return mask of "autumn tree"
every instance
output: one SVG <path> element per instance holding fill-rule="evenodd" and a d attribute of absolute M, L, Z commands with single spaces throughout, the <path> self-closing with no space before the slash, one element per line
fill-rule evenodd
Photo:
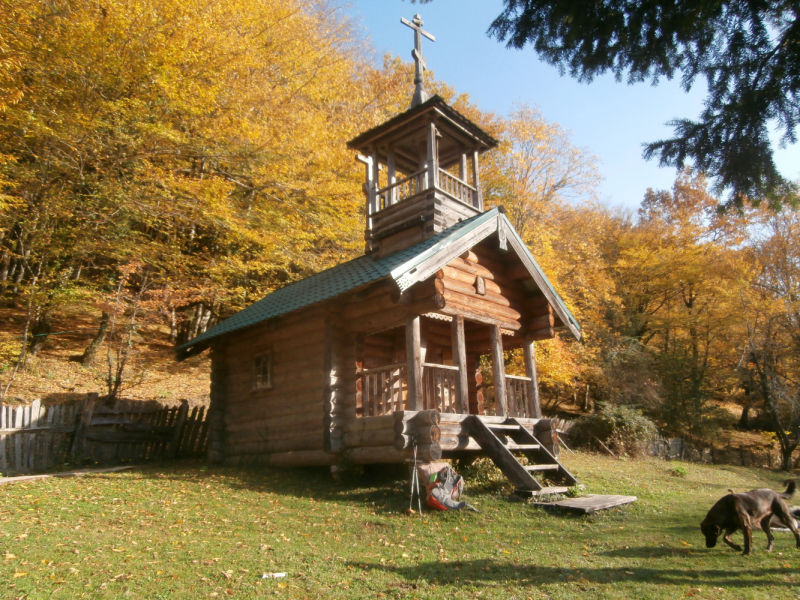
<path fill-rule="evenodd" d="M 680 75 L 682 85 L 687 91 L 702 77 L 709 87 L 704 109 L 698 120 L 674 120 L 675 138 L 649 143 L 644 156 L 658 156 L 662 165 L 691 166 L 716 178 L 719 189 L 732 191 L 730 203 L 740 207 L 746 202 L 757 204 L 764 199 L 773 207 L 797 202 L 797 186 L 780 174 L 775 165 L 769 131 L 775 125 L 782 133 L 782 143 L 795 144 L 800 106 L 800 54 L 796 50 L 800 37 L 797 3 L 790 0 L 774 0 L 756 3 L 732 0 L 673 2 L 646 0 L 627 2 L 572 0 L 505 0 L 503 11 L 490 26 L 489 34 L 517 49 L 531 44 L 543 60 L 587 83 L 608 71 L 629 83 L 667 79 Z"/>

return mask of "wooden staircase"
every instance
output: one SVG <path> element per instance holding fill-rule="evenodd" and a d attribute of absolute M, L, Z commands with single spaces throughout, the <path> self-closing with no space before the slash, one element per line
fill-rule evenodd
<path fill-rule="evenodd" d="M 565 493 L 569 486 L 577 484 L 577 480 L 536 438 L 532 433 L 513 418 L 509 418 L 502 424 L 485 423 L 479 416 L 474 415 L 469 418 L 470 435 L 480 446 L 484 452 L 498 467 L 515 487 L 518 495 L 538 495 L 552 493 Z M 561 485 L 553 487 L 543 486 L 535 477 L 535 473 L 548 473 L 550 479 L 554 480 Z M 526 456 L 529 464 L 527 466 L 520 463 L 516 455 Z"/>

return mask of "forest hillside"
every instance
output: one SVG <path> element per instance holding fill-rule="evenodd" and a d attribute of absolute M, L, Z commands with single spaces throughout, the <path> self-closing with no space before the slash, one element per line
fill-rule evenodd
<path fill-rule="evenodd" d="M 208 392 L 207 358 L 201 356 L 176 364 L 174 348 L 271 291 L 359 255 L 363 250 L 362 168 L 344 144 L 355 135 L 406 109 L 413 86 L 411 65 L 388 55 L 381 65 L 336 5 L 302 0 L 110 0 L 102 4 L 85 0 L 17 0 L 0 10 L 0 401 L 41 399 L 67 401 L 94 390 L 108 397 L 203 401 Z M 435 80 L 430 88 L 503 142 L 486 157 L 481 178 L 487 206 L 501 205 L 585 331 L 584 343 L 558 338 L 538 344 L 544 412 L 591 412 L 602 406 L 628 406 L 650 417 L 664 434 L 705 442 L 743 431 L 748 443 L 773 444 L 789 463 L 800 438 L 800 216 L 789 208 L 777 213 L 754 200 L 740 211 L 723 212 L 703 173 L 680 171 L 671 190 L 649 190 L 636 211 L 604 206 L 594 198 L 599 176 L 592 153 L 573 145 L 568 132 L 525 104 L 504 116 L 486 112 L 443 82 Z M 509 369 L 522 368 L 521 358 L 508 354 Z"/>

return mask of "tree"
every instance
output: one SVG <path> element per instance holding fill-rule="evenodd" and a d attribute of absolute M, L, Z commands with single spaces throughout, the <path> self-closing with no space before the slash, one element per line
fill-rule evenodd
<path fill-rule="evenodd" d="M 770 125 L 775 123 L 782 132 L 782 143 L 795 144 L 800 110 L 800 5 L 794 0 L 720 0 L 704 1 L 636 0 L 621 3 L 611 0 L 505 0 L 505 8 L 489 27 L 489 34 L 517 49 L 531 43 L 544 60 L 583 82 L 610 71 L 620 80 L 625 76 L 629 83 L 672 78 L 680 73 L 682 86 L 688 91 L 699 77 L 709 84 L 705 107 L 698 120 L 679 119 L 672 122 L 676 137 L 647 144 L 644 154 L 648 158 L 658 156 L 661 164 L 682 167 L 687 164 L 716 178 L 717 191 L 729 190 L 732 194 L 727 204 L 741 207 L 746 201 L 756 205 L 764 198 L 773 208 L 798 201 L 798 187 L 784 178 L 774 164 L 772 146 L 768 136 Z"/>

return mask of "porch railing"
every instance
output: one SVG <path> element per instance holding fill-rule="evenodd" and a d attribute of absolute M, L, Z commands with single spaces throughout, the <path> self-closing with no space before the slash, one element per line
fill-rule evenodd
<path fill-rule="evenodd" d="M 420 170 L 378 190 L 377 192 L 377 211 L 382 210 L 418 194 L 429 186 L 426 185 L 427 168 Z"/>
<path fill-rule="evenodd" d="M 508 414 L 511 417 L 532 417 L 532 411 L 531 400 L 529 392 L 529 386 L 531 381 L 531 377 L 516 376 L 506 374 L 506 399 Z"/>
<path fill-rule="evenodd" d="M 460 412 L 457 399 L 456 384 L 458 373 L 458 367 L 437 364 L 423 363 L 422 377 L 423 397 L 423 409 L 436 409 L 444 413 L 456 413 Z"/>
<path fill-rule="evenodd" d="M 390 365 L 369 369 L 362 370 L 362 377 L 361 388 L 363 416 L 376 416 L 385 415 L 404 408 L 404 399 L 406 391 L 407 363 L 398 363 Z"/>
<path fill-rule="evenodd" d="M 477 191 L 476 188 L 470 185 L 464 181 L 454 176 L 445 170 L 439 169 L 437 187 L 449 195 L 462 202 L 474 207 L 474 197 Z"/>

